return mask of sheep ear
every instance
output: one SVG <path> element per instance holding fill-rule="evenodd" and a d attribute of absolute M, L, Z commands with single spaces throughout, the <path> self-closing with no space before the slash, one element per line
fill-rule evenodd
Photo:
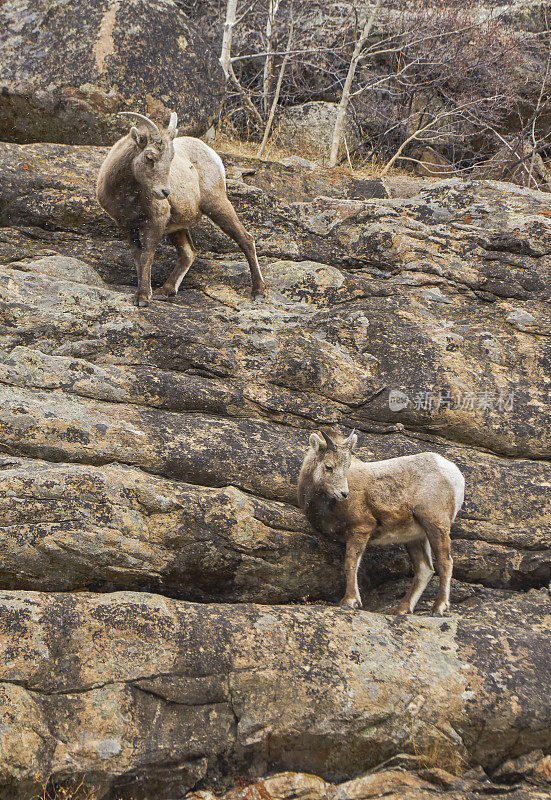
<path fill-rule="evenodd" d="M 325 448 L 325 443 L 316 433 L 312 433 L 309 438 L 310 446 L 315 450 L 313 451 L 318 452 L 321 447 Z"/>
<path fill-rule="evenodd" d="M 135 143 L 142 149 L 146 146 L 148 139 L 147 134 L 141 133 L 137 128 L 133 126 L 130 131 L 130 134 Z"/>
<path fill-rule="evenodd" d="M 345 446 L 352 452 L 353 452 L 357 444 L 358 438 L 357 433 L 356 435 L 355 430 L 353 430 L 349 437 L 345 440 Z"/>
<path fill-rule="evenodd" d="M 176 112 L 172 112 L 170 118 L 169 124 L 167 130 L 167 131 L 171 138 L 175 138 L 178 134 L 177 123 L 177 116 Z"/>

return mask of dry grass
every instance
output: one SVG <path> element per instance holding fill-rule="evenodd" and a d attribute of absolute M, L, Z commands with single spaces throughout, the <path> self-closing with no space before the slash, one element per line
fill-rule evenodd
<path fill-rule="evenodd" d="M 425 746 L 415 751 L 415 754 L 421 758 L 421 764 L 425 769 L 436 768 L 440 768 L 454 775 L 460 775 L 464 770 L 466 765 L 463 757 L 456 746 L 451 743 L 442 742 L 441 740 L 433 739 L 428 742 Z"/>
<path fill-rule="evenodd" d="M 246 158 L 257 158 L 259 143 L 255 141 L 241 137 L 228 121 L 224 120 L 217 130 L 215 138 L 210 144 L 215 150 L 229 155 Z M 348 162 L 341 163 L 336 169 L 340 172 L 357 178 L 370 179 L 378 177 L 386 163 L 377 157 L 368 158 L 352 155 L 352 169 Z M 323 159 L 316 160 L 313 156 L 313 152 L 305 147 L 291 149 L 278 147 L 274 142 L 269 140 L 264 149 L 262 160 L 269 161 L 278 161 L 291 156 L 295 156 L 314 161 L 323 169 Z M 389 171 L 388 176 L 411 176 L 411 172 L 397 165 Z"/>
<path fill-rule="evenodd" d="M 84 785 L 84 780 L 76 781 L 60 786 L 50 778 L 46 782 L 41 784 L 41 788 L 32 800 L 98 800 L 98 796 L 95 790 L 89 788 Z"/>
<path fill-rule="evenodd" d="M 414 753 L 420 760 L 420 766 L 425 769 L 440 768 L 454 775 L 460 775 L 465 769 L 466 765 L 465 760 L 458 748 L 453 742 L 444 740 L 441 738 L 429 738 L 422 743 L 418 742 L 415 735 L 414 722 L 412 718 L 411 725 L 411 741 Z"/>
<path fill-rule="evenodd" d="M 224 121 L 217 130 L 214 140 L 211 145 L 216 151 L 239 157 L 250 158 L 257 158 L 257 154 L 259 142 L 254 141 L 240 137 L 228 121 Z M 301 155 L 281 148 L 276 145 L 272 142 L 268 141 L 264 149 L 262 156 L 262 160 L 271 161 L 278 161 L 291 155 Z M 308 157 L 303 154 L 302 157 Z"/>
<path fill-rule="evenodd" d="M 360 157 L 352 158 L 353 168 L 353 176 L 357 178 L 369 179 L 378 178 L 387 163 L 376 155 L 367 159 Z M 398 165 L 393 165 L 390 169 L 385 177 L 412 177 L 412 171 Z"/>

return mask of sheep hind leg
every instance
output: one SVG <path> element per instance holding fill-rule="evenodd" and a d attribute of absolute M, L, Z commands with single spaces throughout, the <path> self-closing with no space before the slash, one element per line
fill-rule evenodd
<path fill-rule="evenodd" d="M 247 258 L 251 275 L 252 286 L 251 295 L 253 300 L 258 295 L 264 294 L 266 286 L 258 261 L 254 239 L 242 224 L 229 200 L 226 198 L 222 201 L 218 201 L 217 206 L 202 209 L 205 214 L 214 222 L 231 238 L 237 243 Z"/>
<path fill-rule="evenodd" d="M 441 615 L 450 609 L 450 590 L 453 567 L 453 562 L 451 554 L 450 519 L 435 518 L 425 512 L 416 512 L 415 516 L 425 531 L 432 550 L 439 579 L 439 588 L 436 600 L 431 611 L 436 615 Z"/>
<path fill-rule="evenodd" d="M 413 613 L 416 606 L 430 579 L 434 573 L 434 569 L 430 547 L 428 539 L 425 537 L 423 540 L 412 542 L 405 545 L 414 569 L 414 578 L 408 591 L 403 599 L 394 610 L 393 613 L 398 614 L 402 614 Z"/>
<path fill-rule="evenodd" d="M 187 230 L 179 230 L 170 234 L 170 238 L 177 250 L 178 257 L 177 264 L 164 283 L 155 293 L 167 298 L 172 297 L 176 295 L 182 281 L 195 259 L 196 254 L 190 234 Z"/>

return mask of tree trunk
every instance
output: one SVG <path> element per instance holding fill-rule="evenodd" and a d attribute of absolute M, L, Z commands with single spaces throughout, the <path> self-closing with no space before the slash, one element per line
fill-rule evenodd
<path fill-rule="evenodd" d="M 264 112 L 268 107 L 268 101 L 270 89 L 270 84 L 272 76 L 273 55 L 272 49 L 273 26 L 278 10 L 280 0 L 269 0 L 268 13 L 266 24 L 266 56 L 263 73 L 263 102 Z"/>
<path fill-rule="evenodd" d="M 381 5 L 381 0 L 377 0 L 371 14 L 366 20 L 361 36 L 356 43 L 349 67 L 338 108 L 334 129 L 329 162 L 329 167 L 333 168 L 337 164 L 339 148 L 343 132 L 344 125 L 350 94 L 351 87 L 357 66 L 363 47 L 369 36 Z"/>
<path fill-rule="evenodd" d="M 237 0 L 227 0 L 226 19 L 225 21 L 220 62 L 227 81 L 230 74 L 231 58 L 231 46 L 233 31 L 236 19 Z"/>

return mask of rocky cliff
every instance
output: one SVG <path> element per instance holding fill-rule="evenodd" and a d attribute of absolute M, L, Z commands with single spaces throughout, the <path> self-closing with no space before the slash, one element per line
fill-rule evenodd
<path fill-rule="evenodd" d="M 181 134 L 200 135 L 206 131 L 218 115 L 224 90 L 224 77 L 216 56 L 193 21 L 171 0 L 134 0 L 130 2 L 115 0 L 8 0 L 0 3 L 0 139 L 20 142 L 39 141 L 87 144 L 109 144 L 127 131 L 127 125 L 117 112 L 133 110 L 167 122 L 171 111 L 176 111 L 181 119 Z"/>
<path fill-rule="evenodd" d="M 94 179 L 106 150 L 92 147 L 6 144 L 0 146 L 0 482 L 2 624 L 0 782 L 10 797 L 31 798 L 38 780 L 83 780 L 105 798 L 181 798 L 187 790 L 286 769 L 314 772 L 333 784 L 349 780 L 403 751 L 416 754 L 435 748 L 447 764 L 496 772 L 508 760 L 551 747 L 549 581 L 551 576 L 550 337 L 551 208 L 547 195 L 493 182 L 363 181 L 279 165 L 226 158 L 232 201 L 256 238 L 269 289 L 266 299 L 250 302 L 247 263 L 223 234 L 207 222 L 195 232 L 200 254 L 175 299 L 138 310 L 130 302 L 135 275 L 127 248 L 93 199 Z M 416 616 L 397 619 L 386 614 L 408 581 L 408 563 L 401 548 L 366 552 L 360 585 L 367 610 L 351 614 L 330 607 L 342 592 L 342 546 L 317 537 L 296 508 L 295 481 L 309 432 L 324 423 L 360 431 L 359 454 L 368 460 L 432 449 L 454 460 L 467 477 L 466 502 L 453 528 L 455 568 L 450 618 L 426 616 L 431 590 Z M 154 282 L 160 283 L 175 255 L 167 244 L 158 252 Z"/>

